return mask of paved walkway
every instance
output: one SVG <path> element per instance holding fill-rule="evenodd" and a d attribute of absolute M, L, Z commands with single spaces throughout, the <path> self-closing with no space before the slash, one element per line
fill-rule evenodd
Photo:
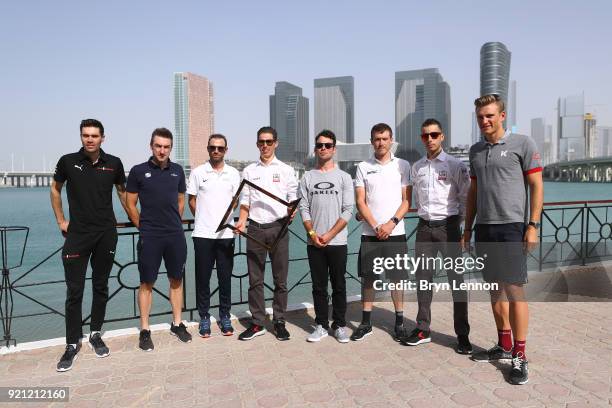
<path fill-rule="evenodd" d="M 340 344 L 330 337 L 318 344 L 305 342 L 306 330 L 310 330 L 312 310 L 290 313 L 288 328 L 292 336 L 291 341 L 279 342 L 270 334 L 245 342 L 238 341 L 236 336 L 224 338 L 215 330 L 213 337 L 205 340 L 197 337 L 195 328 L 190 328 L 195 340 L 189 344 L 181 344 L 166 331 L 152 333 L 156 351 L 147 354 L 137 349 L 137 335 L 107 339 L 112 355 L 105 359 L 96 359 L 89 347 L 84 347 L 73 369 L 65 373 L 55 373 L 55 364 L 63 351 L 63 347 L 52 347 L 0 356 L 0 386 L 70 386 L 70 402 L 50 405 L 82 407 L 146 406 L 159 407 L 300 407 L 305 406 L 328 407 L 453 407 L 457 406 L 550 407 L 609 406 L 612 402 L 612 303 L 531 303 L 531 333 L 526 347 L 530 363 L 530 382 L 523 386 L 513 386 L 504 381 L 510 366 L 506 364 L 475 363 L 453 352 L 452 306 L 448 303 L 433 303 L 434 328 L 433 342 L 412 348 L 399 345 L 388 335 L 394 316 L 388 304 L 383 303 L 372 313 L 376 331 L 364 341 Z M 471 339 L 475 346 L 489 348 L 497 339 L 489 306 L 485 303 L 470 303 Z M 355 324 L 360 315 L 358 304 L 349 306 L 349 316 Z M 406 305 L 407 318 L 415 315 L 415 304 Z M 18 405 L 32 407 L 36 404 Z"/>

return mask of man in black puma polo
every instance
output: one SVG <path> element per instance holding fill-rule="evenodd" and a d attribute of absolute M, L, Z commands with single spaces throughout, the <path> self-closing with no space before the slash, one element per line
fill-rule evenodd
<path fill-rule="evenodd" d="M 104 126 L 94 118 L 81 121 L 80 128 L 82 147 L 78 152 L 65 155 L 61 157 L 56 167 L 50 195 L 52 207 L 60 230 L 66 238 L 62 252 L 67 290 L 65 309 L 66 337 L 66 349 L 57 366 L 57 372 L 70 370 L 80 348 L 80 340 L 82 336 L 82 302 L 87 264 L 91 263 L 93 292 L 89 343 L 98 357 L 106 357 L 110 352 L 102 340 L 100 332 L 105 316 L 106 305 L 108 298 L 108 279 L 113 263 L 117 240 L 116 221 L 112 204 L 112 190 L 115 186 L 122 205 L 126 209 L 125 174 L 121 159 L 104 152 L 100 147 L 104 139 Z M 66 182 L 69 208 L 69 220 L 65 219 L 62 206 L 61 189 Z"/>

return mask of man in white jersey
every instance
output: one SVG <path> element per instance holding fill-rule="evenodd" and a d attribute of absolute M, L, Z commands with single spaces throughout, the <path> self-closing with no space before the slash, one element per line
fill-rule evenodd
<path fill-rule="evenodd" d="M 392 130 L 387 124 L 378 123 L 371 130 L 371 143 L 374 149 L 374 154 L 369 160 L 359 163 L 356 174 L 355 191 L 357 208 L 364 221 L 363 226 L 359 262 L 359 275 L 362 279 L 362 321 L 351 336 L 351 340 L 360 341 L 372 333 L 371 312 L 374 299 L 374 281 L 380 278 L 372 269 L 372 260 L 376 257 L 394 258 L 398 254 L 403 256 L 407 251 L 403 218 L 410 207 L 411 189 L 409 185 L 410 167 L 408 162 L 393 155 L 391 151 L 392 141 Z M 404 334 L 403 325 L 403 291 L 392 289 L 391 294 L 396 314 L 394 336 L 397 341 Z M 402 271 L 387 271 L 386 278 L 393 281 L 402 280 Z"/>
<path fill-rule="evenodd" d="M 234 331 L 230 319 L 231 297 L 231 280 L 233 268 L 234 246 L 234 233 L 228 228 L 218 232 L 216 230 L 240 184 L 240 175 L 238 171 L 224 162 L 224 156 L 228 149 L 226 136 L 220 134 L 214 134 L 209 137 L 207 149 L 210 157 L 208 162 L 195 168 L 190 175 L 187 189 L 189 209 L 196 218 L 192 235 L 195 257 L 196 303 L 200 317 L 199 334 L 203 339 L 211 336 L 210 306 L 210 280 L 213 268 L 216 264 L 219 293 L 219 316 L 218 325 L 223 336 L 231 336 Z M 223 222 L 231 222 L 231 215 Z"/>
<path fill-rule="evenodd" d="M 421 139 L 427 154 L 412 165 L 411 180 L 419 219 L 416 234 L 415 256 L 429 259 L 437 257 L 439 251 L 444 258 L 459 259 L 462 255 L 459 243 L 461 236 L 460 225 L 465 213 L 465 204 L 470 182 L 467 166 L 453 156 L 446 154 L 443 149 L 444 134 L 440 122 L 435 119 L 426 119 L 421 126 Z M 422 289 L 421 283 L 425 282 L 429 285 L 433 280 L 435 269 L 428 262 L 416 270 L 418 309 L 416 320 L 417 325 L 411 334 L 400 340 L 403 345 L 415 346 L 431 341 L 430 330 L 432 293 L 432 289 Z M 454 350 L 460 354 L 472 354 L 472 348 L 468 338 L 470 327 L 468 321 L 467 292 L 460 290 L 452 290 L 454 327 L 458 342 Z M 454 288 L 463 282 L 462 270 L 446 269 L 449 284 Z"/>
<path fill-rule="evenodd" d="M 247 264 L 249 276 L 249 308 L 252 315 L 252 324 L 239 336 L 239 340 L 249 340 L 266 332 L 264 325 L 265 317 L 264 275 L 266 259 L 269 254 L 271 262 L 274 285 L 273 312 L 274 331 L 277 340 L 289 340 L 291 334 L 286 330 L 284 316 L 286 311 L 288 294 L 287 284 L 289 240 L 288 233 L 286 229 L 272 252 L 251 240 L 247 240 Z M 253 183 L 286 201 L 294 201 L 297 195 L 297 182 L 294 169 L 276 158 L 275 151 L 278 145 L 277 131 L 271 127 L 262 127 L 257 133 L 257 146 L 260 152 L 259 161 L 246 167 L 243 172 L 244 179 Z M 243 190 L 240 202 L 240 216 L 236 228 L 243 231 L 249 219 L 249 235 L 270 246 L 281 231 L 287 217 L 293 217 L 296 212 L 291 212 L 287 207 L 264 194 L 247 186 Z"/>

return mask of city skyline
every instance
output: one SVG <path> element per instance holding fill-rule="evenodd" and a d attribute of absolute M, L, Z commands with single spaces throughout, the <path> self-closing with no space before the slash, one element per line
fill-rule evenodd
<path fill-rule="evenodd" d="M 587 9 L 578 5 L 547 2 L 514 2 L 504 5 L 504 18 L 523 24 L 500 24 L 488 31 L 482 23 L 491 19 L 490 13 L 476 5 L 432 2 L 414 5 L 395 1 L 382 8 L 360 0 L 350 5 L 316 2 L 289 5 L 274 1 L 264 4 L 204 4 L 186 1 L 179 16 L 171 4 L 148 6 L 110 1 L 100 5 L 70 1 L 54 4 L 13 3 L 0 14 L 0 41 L 3 51 L 0 80 L 4 98 L 0 102 L 0 111 L 7 120 L 0 121 L 5 153 L 0 154 L 0 170 L 10 169 L 12 152 L 16 167 L 33 169 L 53 167 L 60 155 L 79 148 L 78 125 L 82 118 L 95 117 L 104 123 L 107 133 L 103 149 L 122 158 L 126 167 L 147 160 L 150 132 L 161 125 L 174 130 L 172 72 L 194 72 L 208 77 L 215 85 L 215 130 L 229 137 L 228 159 L 256 160 L 258 152 L 253 142 L 257 128 L 269 124 L 268 94 L 278 79 L 302 85 L 304 98 L 314 98 L 313 79 L 347 75 L 355 77 L 355 142 L 367 142 L 372 124 L 382 121 L 394 126 L 394 72 L 436 67 L 452 89 L 452 115 L 453 144 L 470 144 L 472 102 L 479 95 L 479 51 L 484 42 L 501 41 L 512 51 L 512 78 L 518 84 L 517 131 L 528 134 L 531 117 L 545 117 L 548 123 L 556 123 L 557 97 L 585 91 L 587 110 L 596 115 L 598 126 L 612 126 L 612 88 L 609 79 L 612 57 L 601 52 L 603 40 L 612 34 L 606 17 L 612 9 L 610 2 L 594 0 Z M 326 30 L 305 29 L 293 32 L 294 25 L 314 21 L 327 26 Z M 361 30 L 371 24 L 374 15 L 383 22 L 383 30 Z M 406 24 L 406 14 L 416 12 L 424 18 Z M 164 21 L 165 30 L 152 30 L 152 21 Z M 94 17 L 84 30 L 83 19 L 85 15 Z M 427 31 L 427 41 L 405 41 L 421 37 Z M 314 115 L 311 110 L 309 128 L 314 129 Z M 292 31 L 291 37 L 277 34 Z M 585 65 L 596 56 L 597 63 Z"/>

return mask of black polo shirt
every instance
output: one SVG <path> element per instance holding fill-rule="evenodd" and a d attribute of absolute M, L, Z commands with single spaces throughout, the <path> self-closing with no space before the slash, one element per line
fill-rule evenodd
<path fill-rule="evenodd" d="M 176 232 L 183 232 L 182 223 L 178 208 L 178 194 L 186 191 L 185 175 L 182 167 L 176 163 L 168 161 L 167 166 L 162 169 L 155 163 L 152 156 L 149 161 L 136 165 L 130 171 L 127 182 L 127 191 L 131 193 L 138 193 L 141 211 L 140 216 L 140 226 L 139 230 L 141 234 L 156 235 L 163 235 Z"/>
<path fill-rule="evenodd" d="M 69 232 L 104 231 L 116 227 L 116 219 L 113 211 L 112 198 L 113 185 L 124 184 L 126 180 L 123 165 L 119 158 L 106 153 L 100 149 L 100 156 L 95 164 L 85 155 L 83 147 L 78 152 L 64 155 L 60 158 L 55 169 L 54 180 L 62 183 L 66 182 L 69 211 Z"/>

